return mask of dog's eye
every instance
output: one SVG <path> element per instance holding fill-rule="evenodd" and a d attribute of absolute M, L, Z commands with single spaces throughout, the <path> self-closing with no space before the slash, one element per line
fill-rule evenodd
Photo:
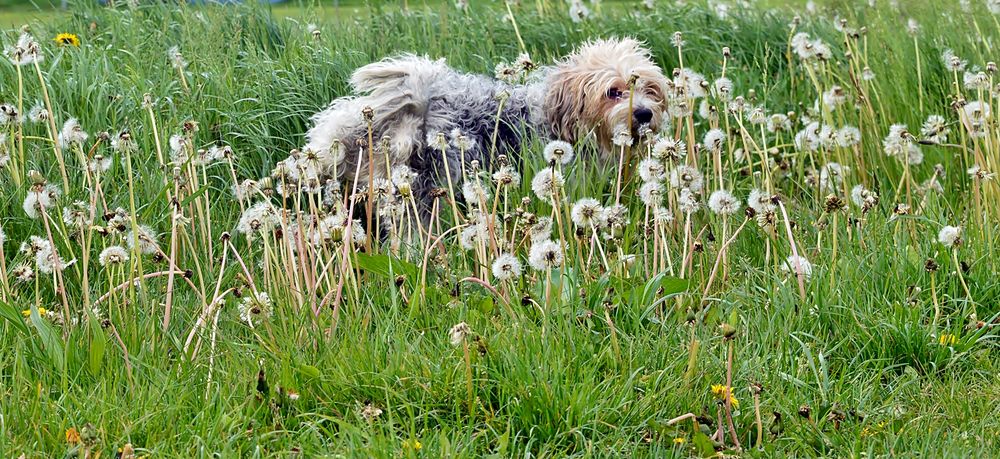
<path fill-rule="evenodd" d="M 619 99 L 621 98 L 623 94 L 621 90 L 617 88 L 612 88 L 608 90 L 606 94 L 608 98 L 613 99 Z"/>

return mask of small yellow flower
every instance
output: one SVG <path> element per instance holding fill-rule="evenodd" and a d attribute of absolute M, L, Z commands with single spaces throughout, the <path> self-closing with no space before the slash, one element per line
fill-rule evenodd
<path fill-rule="evenodd" d="M 30 317 L 31 313 L 31 309 L 27 309 L 22 311 L 22 315 L 26 318 Z M 40 317 L 41 316 L 43 316 L 47 314 L 47 309 L 39 307 L 38 309 Z"/>
<path fill-rule="evenodd" d="M 408 439 L 403 442 L 403 449 L 411 449 L 415 451 L 420 451 L 422 448 L 422 444 L 419 440 L 413 439 Z"/>
<path fill-rule="evenodd" d="M 732 407 L 738 409 L 739 407 L 739 401 L 733 396 L 729 387 L 719 384 L 715 384 L 711 386 L 711 392 L 714 397 L 723 402 L 728 394 Z"/>
<path fill-rule="evenodd" d="M 66 442 L 71 445 L 77 444 L 81 442 L 81 438 L 80 434 L 75 427 L 70 427 L 65 433 Z"/>
<path fill-rule="evenodd" d="M 957 343 L 957 337 L 952 334 L 942 334 L 939 338 L 939 345 L 953 345 Z"/>
<path fill-rule="evenodd" d="M 78 36 L 74 34 L 68 33 L 60 33 L 53 39 L 57 44 L 61 46 L 69 46 L 80 47 L 80 40 Z"/>
<path fill-rule="evenodd" d="M 676 445 L 682 445 L 686 443 L 686 438 L 681 437 L 677 437 L 673 439 L 673 443 Z"/>

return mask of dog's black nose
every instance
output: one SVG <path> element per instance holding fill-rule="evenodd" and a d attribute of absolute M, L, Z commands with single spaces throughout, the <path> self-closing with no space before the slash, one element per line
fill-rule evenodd
<path fill-rule="evenodd" d="M 647 124 L 652 120 L 653 114 L 652 110 L 648 108 L 636 108 L 633 113 L 634 118 L 637 124 Z"/>

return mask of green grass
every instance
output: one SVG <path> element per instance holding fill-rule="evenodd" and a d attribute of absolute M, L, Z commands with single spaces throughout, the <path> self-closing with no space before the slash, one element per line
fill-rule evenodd
<path fill-rule="evenodd" d="M 233 242 L 257 288 L 220 240 L 234 230 L 242 210 L 231 192 L 233 180 L 267 176 L 276 162 L 303 143 L 309 116 L 348 91 L 346 80 L 356 67 L 398 52 L 427 53 L 466 71 L 492 73 L 496 62 L 514 60 L 521 51 L 511 23 L 501 20 L 502 5 L 478 4 L 466 15 L 443 3 L 401 14 L 395 3 L 344 15 L 313 9 L 146 6 L 134 11 L 79 7 L 30 24 L 47 57 L 40 66 L 58 124 L 73 116 L 90 135 L 83 151 L 114 156 L 94 206 L 127 209 L 128 222 L 152 226 L 164 251 L 176 243 L 179 269 L 190 270 L 193 288 L 176 278 L 171 326 L 162 331 L 167 277 L 146 280 L 134 288 L 125 280 L 170 268 L 163 258 L 133 255 L 122 268 L 102 268 L 95 259 L 104 247 L 126 242 L 121 234 L 100 235 L 101 218 L 77 231 L 58 218 L 65 206 L 95 196 L 74 150 L 65 152 L 70 186 L 53 205 L 50 230 L 61 255 L 78 261 L 63 271 L 69 308 L 80 324 L 59 325 L 63 305 L 51 275 L 17 284 L 11 269 L 32 260 L 17 249 L 30 235 L 46 236 L 46 225 L 22 211 L 31 169 L 62 188 L 62 176 L 45 125 L 25 123 L 24 163 L 17 152 L 13 126 L 2 127 L 12 162 L 0 171 L 0 225 L 7 236 L 2 248 L 10 289 L 0 291 L 0 457 L 53 457 L 88 449 L 110 458 L 127 443 L 149 457 L 452 457 L 683 457 L 704 455 L 714 446 L 690 421 L 669 425 L 666 421 L 689 412 L 713 427 L 719 407 L 708 388 L 726 382 L 727 352 L 733 351 L 734 423 L 745 454 L 754 457 L 860 456 L 989 457 L 998 453 L 998 353 L 993 323 L 999 311 L 996 182 L 973 183 L 966 173 L 975 150 L 994 162 L 1000 149 L 1000 130 L 990 117 L 986 140 L 968 140 L 950 103 L 954 89 L 939 56 L 946 47 L 983 68 L 1000 34 L 996 19 L 978 5 L 972 14 L 928 2 L 899 11 L 831 1 L 815 16 L 770 1 L 722 19 L 701 5 L 642 10 L 639 2 L 606 2 L 599 18 L 573 24 L 555 1 L 540 16 L 533 1 L 524 0 L 514 14 L 528 51 L 536 62 L 549 63 L 594 36 L 629 35 L 642 38 L 667 74 L 680 64 L 671 34 L 684 32 L 684 65 L 714 79 L 722 73 L 722 47 L 732 49 L 725 71 L 738 93 L 772 113 L 807 112 L 818 92 L 796 57 L 786 57 L 792 14 L 805 14 L 797 28 L 831 44 L 836 58 L 816 76 L 821 89 L 840 84 L 853 99 L 863 87 L 868 101 L 828 113 L 836 126 L 851 124 L 863 130 L 860 148 L 808 153 L 795 149 L 788 134 L 766 137 L 790 172 L 774 184 L 788 210 L 797 247 L 814 265 L 802 297 L 796 279 L 779 268 L 791 251 L 780 212 L 772 235 L 751 221 L 727 251 L 724 276 L 702 295 L 723 241 L 744 218 L 737 213 L 726 223 L 704 208 L 691 219 L 693 237 L 702 245 L 685 275 L 652 272 L 651 247 L 633 185 L 624 194 L 632 218 L 617 239 L 605 242 L 615 268 L 604 273 L 597 255 L 581 264 L 575 253 L 594 249 L 567 233 L 566 269 L 546 306 L 545 274 L 531 270 L 499 289 L 511 304 L 463 278 L 478 274 L 480 259 L 449 236 L 431 258 L 425 284 L 420 283 L 421 248 L 376 241 L 373 255 L 353 258 L 363 276 L 358 284 L 340 266 L 339 244 L 311 254 L 330 264 L 334 278 L 310 291 L 300 265 L 288 270 L 272 249 L 294 229 L 253 242 L 234 232 Z M 846 184 L 864 183 L 880 194 L 880 203 L 865 215 L 853 204 L 834 218 L 822 210 L 827 194 L 805 178 L 828 155 L 844 159 Z M 949 119 L 953 147 L 924 145 L 924 162 L 907 169 L 883 153 L 882 142 L 892 123 L 907 123 L 915 135 L 926 116 L 935 112 Z M 189 119 L 199 123 L 193 146 L 231 145 L 236 153 L 233 173 L 223 161 L 203 170 L 180 165 L 177 177 L 156 158 Z M 613 201 L 617 164 L 582 153 L 566 170 L 565 197 Z M 762 178 L 745 175 L 731 148 L 744 147 L 737 130 L 726 147 L 724 180 L 741 200 Z M 250 296 L 252 288 L 268 291 L 275 315 L 250 327 L 240 319 L 238 295 Z M 949 251 L 935 240 L 945 224 L 963 226 L 964 243 L 955 253 L 969 268 L 959 279 Z M 537 143 L 525 151 L 522 187 L 511 191 L 511 203 L 530 195 L 530 177 L 543 166 Z M 217 287 L 232 291 L 185 352 L 185 341 Z M 127 158 L 94 139 L 127 127 L 139 148 Z M 684 215 L 664 231 L 675 269 L 685 251 Z M 833 16 L 868 31 L 848 58 Z M 17 103 L 17 70 L 0 63 L 0 103 Z M 33 66 L 22 67 L 25 111 L 44 98 Z M 449 344 L 449 330 L 460 321 L 472 327 L 469 349 Z M 914 39 L 904 30 L 908 16 L 918 19 L 921 86 L 917 84 Z M 758 448 L 751 384 L 759 384 L 764 436 Z M 344 278 L 340 308 L 311 312 Z M 847 67 L 861 60 L 877 78 L 855 86 Z M 900 217 L 892 210 L 908 197 L 896 187 L 909 176 L 913 211 Z M 82 47 L 56 48 L 51 38 L 64 31 L 79 33 Z M 188 62 L 183 81 L 166 56 L 174 45 Z M 942 192 L 917 192 L 940 163 Z M 704 150 L 699 161 L 710 193 L 718 180 Z M 99 318 L 83 308 L 121 283 L 125 286 L 102 303 Z M 174 189 L 189 224 L 171 224 Z M 547 216 L 552 207 L 533 198 L 525 210 Z M 611 246 L 640 258 L 626 270 Z M 71 428 L 86 434 L 85 445 L 67 443 Z M 20 34 L 15 27 L 0 35 L 0 44 L 10 45 Z M 723 322 L 737 329 L 732 341 L 720 335 Z M 35 304 L 55 313 L 25 318 Z M 710 127 L 695 114 L 697 139 Z M 373 420 L 361 415 L 367 405 L 382 410 Z M 153 102 L 156 132 L 142 100 Z M 941 266 L 933 275 L 924 269 L 929 257 Z M 321 26 L 318 40 L 306 28 L 310 21 Z M 86 265 L 82 241 L 91 241 Z"/>

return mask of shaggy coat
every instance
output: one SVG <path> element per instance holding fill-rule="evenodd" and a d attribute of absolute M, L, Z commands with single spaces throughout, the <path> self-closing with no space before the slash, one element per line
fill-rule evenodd
<path fill-rule="evenodd" d="M 529 136 L 575 143 L 592 138 L 601 152 L 611 152 L 614 133 L 624 130 L 634 135 L 641 124 L 657 130 L 665 109 L 664 93 L 668 81 L 637 40 L 629 39 L 593 40 L 553 66 L 539 69 L 540 79 L 515 86 L 486 76 L 462 73 L 437 60 L 411 55 L 389 58 L 360 68 L 352 75 L 351 84 L 356 95 L 337 99 L 325 110 L 313 116 L 314 127 L 308 132 L 304 150 L 316 156 L 324 175 L 344 181 L 348 190 L 357 177 L 359 190 L 369 183 L 369 172 L 384 179 L 395 165 L 407 165 L 418 174 L 412 190 L 425 212 L 429 208 L 431 189 L 444 186 L 446 169 L 457 187 L 463 168 L 477 161 L 482 169 L 490 170 L 499 154 L 507 155 L 514 162 Z M 454 141 L 457 132 L 469 140 L 466 146 Z M 444 134 L 447 145 L 437 141 Z M 371 141 L 375 149 L 366 148 Z"/>

